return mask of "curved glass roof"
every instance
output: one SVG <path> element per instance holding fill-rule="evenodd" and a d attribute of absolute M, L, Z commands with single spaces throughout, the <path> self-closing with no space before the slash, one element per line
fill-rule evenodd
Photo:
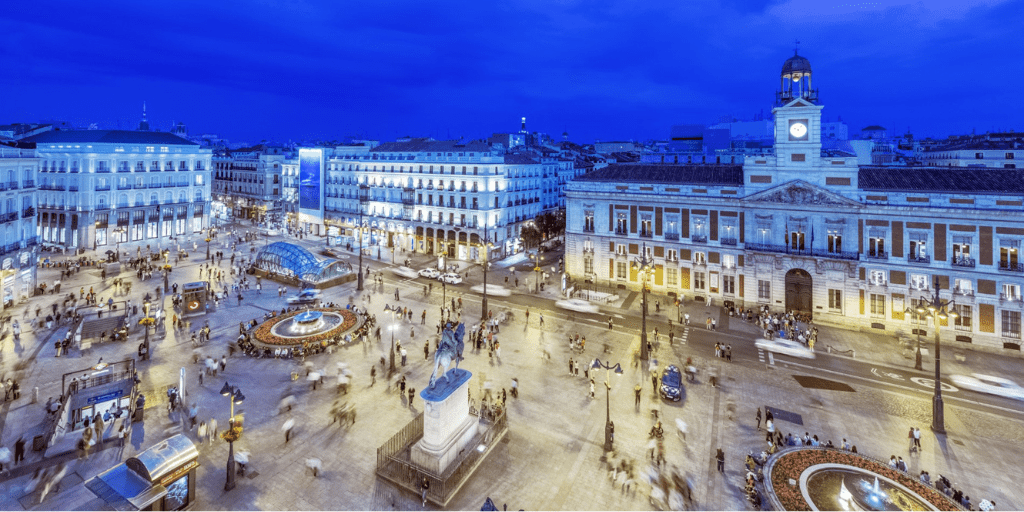
<path fill-rule="evenodd" d="M 346 262 L 331 259 L 320 261 L 304 248 L 287 242 L 278 242 L 266 246 L 259 250 L 256 256 L 255 266 L 259 269 L 280 274 L 291 275 L 307 282 L 317 283 L 352 272 L 351 266 Z"/>

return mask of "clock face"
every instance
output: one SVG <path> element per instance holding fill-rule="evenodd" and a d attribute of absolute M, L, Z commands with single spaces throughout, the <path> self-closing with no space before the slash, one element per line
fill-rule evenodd
<path fill-rule="evenodd" d="M 793 137 L 798 139 L 804 137 L 807 133 L 807 127 L 804 123 L 800 122 L 795 122 L 790 125 L 790 133 Z"/>

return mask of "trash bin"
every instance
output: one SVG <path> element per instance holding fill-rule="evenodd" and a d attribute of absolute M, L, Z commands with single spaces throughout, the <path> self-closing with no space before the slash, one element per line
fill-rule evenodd
<path fill-rule="evenodd" d="M 43 451 L 46 447 L 46 442 L 43 435 L 37 435 L 33 437 L 32 450 L 35 451 Z"/>

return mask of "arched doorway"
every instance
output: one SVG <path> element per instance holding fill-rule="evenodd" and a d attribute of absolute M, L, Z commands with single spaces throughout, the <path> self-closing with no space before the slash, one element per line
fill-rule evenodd
<path fill-rule="evenodd" d="M 812 279 L 809 273 L 802 269 L 793 269 L 786 273 L 785 284 L 785 297 L 786 311 L 796 311 L 810 314 L 813 313 L 812 300 Z"/>

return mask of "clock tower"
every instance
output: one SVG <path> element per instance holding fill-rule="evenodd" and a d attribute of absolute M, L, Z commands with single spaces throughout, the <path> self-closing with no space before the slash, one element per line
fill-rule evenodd
<path fill-rule="evenodd" d="M 776 105 L 773 109 L 776 168 L 780 170 L 810 170 L 818 167 L 821 153 L 821 111 L 823 107 L 818 104 L 818 91 L 812 88 L 810 62 L 795 51 L 793 56 L 786 61 L 782 68 L 780 80 L 780 90 L 776 95 Z"/>

